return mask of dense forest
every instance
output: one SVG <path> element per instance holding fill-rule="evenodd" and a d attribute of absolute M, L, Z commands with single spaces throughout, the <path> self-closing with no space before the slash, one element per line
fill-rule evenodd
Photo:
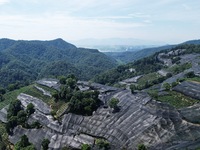
<path fill-rule="evenodd" d="M 80 79 L 84 80 L 88 80 L 95 76 L 95 75 L 112 68 L 116 67 L 117 65 L 116 61 L 95 49 L 89 49 L 79 48 L 60 39 L 49 41 L 17 41 L 6 39 L 0 39 L 0 74 L 1 86 L 5 87 L 11 84 L 25 85 L 34 80 L 45 77 L 56 77 L 61 75 L 74 74 Z"/>

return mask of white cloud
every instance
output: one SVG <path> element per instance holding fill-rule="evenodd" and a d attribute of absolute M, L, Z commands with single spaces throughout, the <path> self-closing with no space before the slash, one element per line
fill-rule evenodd
<path fill-rule="evenodd" d="M 0 0 L 0 5 L 2 5 L 9 2 L 9 0 Z"/>
<path fill-rule="evenodd" d="M 139 18 L 150 18 L 151 16 L 150 15 L 138 12 L 136 13 L 129 14 L 129 16 Z"/>
<path fill-rule="evenodd" d="M 154 38 L 154 40 L 164 38 L 168 39 L 175 38 L 180 38 L 180 33 L 185 35 L 184 37 L 191 35 L 195 36 L 200 34 L 199 28 L 200 22 L 197 18 L 200 18 L 200 9 L 199 11 L 200 1 L 176 0 L 151 0 L 147 1 L 143 0 L 117 0 L 113 1 L 105 0 L 59 0 L 42 0 L 44 1 L 36 0 L 0 0 L 1 9 L 0 10 L 0 36 L 13 38 L 32 39 L 50 39 L 60 37 L 66 39 L 99 38 L 121 37 L 142 38 Z M 170 32 L 172 26 L 175 32 Z M 9 4 L 3 7 L 5 3 Z"/>
<path fill-rule="evenodd" d="M 4 36 L 13 38 L 20 37 L 27 39 L 50 39 L 54 38 L 61 37 L 65 39 L 72 39 L 93 38 L 91 37 L 99 38 L 122 37 L 130 36 L 130 33 L 134 33 L 134 30 L 137 30 L 138 28 L 142 28 L 148 25 L 148 23 L 142 22 L 119 22 L 103 18 L 78 18 L 60 14 L 47 14 L 43 16 L 9 15 L 0 16 L 1 23 L 0 26 L 0 35 L 4 35 Z M 123 18 L 123 16 L 113 17 L 111 16 L 107 18 Z"/>

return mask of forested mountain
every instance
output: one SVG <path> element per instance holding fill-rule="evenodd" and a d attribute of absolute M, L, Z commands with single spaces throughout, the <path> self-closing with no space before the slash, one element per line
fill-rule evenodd
<path fill-rule="evenodd" d="M 199 45 L 200 44 L 200 40 L 198 39 L 196 40 L 190 40 L 183 43 L 181 44 L 190 44 Z"/>
<path fill-rule="evenodd" d="M 49 41 L 21 41 L 23 40 L 16 41 L 8 39 L 0 39 L 0 78 L 2 86 L 6 86 L 11 83 L 15 83 L 18 82 L 23 84 L 27 82 L 32 81 L 38 78 L 45 77 L 50 77 L 70 74 L 74 74 L 81 79 L 87 80 L 104 71 L 112 68 L 116 66 L 117 64 L 115 60 L 98 51 L 99 50 L 91 49 L 77 48 L 77 47 L 60 39 Z"/>
<path fill-rule="evenodd" d="M 174 54 L 175 52 L 174 51 L 183 50 L 182 54 L 195 53 L 200 53 L 200 45 L 196 44 L 182 44 L 175 46 L 174 46 L 171 48 L 163 50 L 152 55 L 138 60 L 134 62 L 126 63 L 128 64 L 118 66 L 117 68 L 109 70 L 103 73 L 96 76 L 95 77 L 93 80 L 95 82 L 99 82 L 97 83 L 112 85 L 121 81 L 125 79 L 141 75 L 159 71 L 161 69 L 165 68 L 166 66 L 167 59 L 164 57 L 171 57 L 169 58 L 173 60 L 170 60 L 171 65 L 172 64 L 176 64 L 176 62 L 179 62 L 179 54 L 175 57 L 170 56 L 171 55 L 170 53 L 169 56 L 166 56 L 164 54 L 162 62 L 159 58 L 160 53 L 168 53 L 166 52 L 172 51 Z M 183 66 L 179 66 L 180 68 Z M 175 68 L 175 69 L 179 70 L 176 68 Z"/>

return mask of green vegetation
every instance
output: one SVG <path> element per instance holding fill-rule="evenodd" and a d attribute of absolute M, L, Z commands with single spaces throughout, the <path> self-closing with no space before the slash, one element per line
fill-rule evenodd
<path fill-rule="evenodd" d="M 66 83 L 61 86 L 61 90 L 53 93 L 53 98 L 54 96 L 55 103 L 63 102 L 67 103 L 66 107 L 64 108 L 68 107 L 69 109 L 68 111 L 72 113 L 84 115 L 92 115 L 93 110 L 94 111 L 100 106 L 101 102 L 98 98 L 99 92 L 97 91 L 80 91 L 77 85 L 77 80 L 75 76 L 68 76 L 65 80 L 61 79 L 63 80 L 62 83 Z"/>
<path fill-rule="evenodd" d="M 134 91 L 137 90 L 142 90 L 150 87 L 157 84 L 162 83 L 166 78 L 167 80 L 168 76 L 164 77 L 160 75 L 159 74 L 154 72 L 155 73 L 150 73 L 143 76 L 138 80 L 137 84 L 131 84 L 130 87 L 132 93 L 136 92 Z"/>
<path fill-rule="evenodd" d="M 134 94 L 136 89 L 137 89 L 137 86 L 134 84 L 132 84 L 130 85 L 131 93 Z"/>
<path fill-rule="evenodd" d="M 118 66 L 117 68 L 96 76 L 93 80 L 95 82 L 97 82 L 103 84 L 113 84 L 125 79 L 133 77 L 138 75 L 147 74 L 153 72 L 155 72 L 161 69 L 163 65 L 156 59 L 156 54 L 149 57 L 145 58 L 144 58 L 135 62 L 124 65 Z M 131 70 L 136 70 L 134 71 L 129 71 Z"/>
<path fill-rule="evenodd" d="M 51 103 L 52 100 L 53 102 L 53 98 L 51 98 L 48 96 L 43 95 L 43 93 L 35 88 L 34 85 L 28 85 L 30 86 L 23 87 L 19 89 L 9 92 L 8 92 L 3 96 L 5 100 L 4 101 L 0 103 L 0 109 L 1 109 L 16 99 L 19 94 L 22 93 L 28 94 L 30 95 L 38 98 L 49 104 Z M 50 92 L 52 91 L 56 91 L 50 88 L 46 87 L 45 88 L 45 90 L 49 90 Z M 42 86 L 38 85 L 38 86 L 43 88 L 44 86 Z"/>
<path fill-rule="evenodd" d="M 81 146 L 81 150 L 91 150 L 91 149 L 90 145 L 86 144 L 84 144 Z"/>
<path fill-rule="evenodd" d="M 26 112 L 28 116 L 29 116 L 35 112 L 34 105 L 31 103 L 30 102 L 27 106 Z"/>
<path fill-rule="evenodd" d="M 177 74 L 184 71 L 184 70 L 188 69 L 192 67 L 192 64 L 190 63 L 185 63 L 181 65 L 177 65 L 177 64 L 172 67 L 169 67 L 171 68 L 165 70 L 172 72 L 173 74 Z"/>
<path fill-rule="evenodd" d="M 0 95 L 0 102 L 3 102 L 5 99 L 3 95 L 1 93 Z"/>
<path fill-rule="evenodd" d="M 171 85 L 168 83 L 164 83 L 163 86 L 167 92 L 168 91 L 171 89 Z"/>
<path fill-rule="evenodd" d="M 52 88 L 49 88 L 49 87 L 38 84 L 37 85 L 37 86 L 45 90 L 45 91 L 49 91 L 52 95 L 52 93 L 56 92 L 56 90 Z"/>
<path fill-rule="evenodd" d="M 1 87 L 0 88 L 0 94 L 4 95 L 6 93 L 6 89 L 5 89 Z"/>
<path fill-rule="evenodd" d="M 14 146 L 14 150 L 36 150 L 33 144 L 30 143 L 27 136 L 25 135 L 23 135 L 20 140 L 20 141 L 17 142 Z"/>
<path fill-rule="evenodd" d="M 0 47 L 1 51 L 0 56 L 0 74 L 1 86 L 6 87 L 11 90 L 30 84 L 30 82 L 43 77 L 56 77 L 61 75 L 74 74 L 80 78 L 87 80 L 104 71 L 112 68 L 116 67 L 117 63 L 115 60 L 98 51 L 98 50 L 78 48 L 73 45 L 66 42 L 61 39 L 58 39 L 50 41 L 15 41 L 7 39 L 0 39 Z M 17 82 L 19 84 L 14 84 Z"/>
<path fill-rule="evenodd" d="M 162 63 L 160 63 L 157 59 L 157 55 L 160 53 L 158 52 L 153 55 L 150 56 L 136 61 L 132 63 L 127 63 L 129 64 L 119 66 L 115 69 L 110 70 L 99 75 L 92 79 L 95 82 L 99 82 L 97 83 L 112 85 L 118 82 L 128 78 L 134 77 L 134 76 L 146 74 L 158 71 L 159 70 L 164 67 Z M 183 49 L 187 49 L 182 53 L 185 54 L 196 53 L 200 53 L 200 45 L 186 44 L 184 45 L 172 46 L 167 48 L 163 48 L 164 50 L 161 49 L 157 50 L 164 53 L 172 50 Z M 173 55 L 172 60 L 172 62 L 177 64 L 172 67 L 168 68 L 166 68 L 166 71 L 168 71 L 172 73 L 173 74 L 177 74 L 187 69 L 191 68 L 191 63 L 187 63 L 180 65 L 179 63 L 180 57 L 178 56 L 174 57 Z M 134 69 L 136 70 L 132 72 L 128 69 Z"/>
<path fill-rule="evenodd" d="M 166 83 L 163 84 L 163 86 L 165 89 L 167 93 L 167 94 L 162 95 L 158 96 L 158 91 L 156 90 L 148 90 L 148 94 L 153 98 L 159 101 L 168 103 L 169 104 L 177 108 L 180 108 L 187 107 L 199 102 L 199 101 L 190 97 L 186 96 L 185 95 L 175 91 L 172 91 L 173 86 L 174 87 L 184 80 L 186 80 L 196 82 L 200 82 L 200 77 L 194 77 L 192 78 L 186 78 L 177 80 L 177 82 L 173 82 L 172 84 Z M 190 74 L 193 76 L 193 73 L 189 73 L 188 73 L 190 77 Z"/>
<path fill-rule="evenodd" d="M 95 141 L 95 145 L 97 145 L 97 147 L 101 150 L 101 149 L 105 150 L 109 150 L 110 148 L 110 143 L 107 141 L 103 139 L 96 139 Z"/>
<path fill-rule="evenodd" d="M 158 91 L 156 90 L 148 90 L 148 93 L 152 98 L 157 99 L 158 99 Z"/>
<path fill-rule="evenodd" d="M 33 113 L 34 113 L 35 110 L 33 104 L 30 103 L 27 107 L 27 108 L 25 111 L 21 105 L 21 102 L 18 100 L 14 100 L 16 101 L 12 101 L 10 104 L 7 112 L 8 112 L 7 116 L 8 122 L 6 124 L 6 130 L 10 135 L 13 131 L 14 127 L 18 126 L 16 125 L 21 125 L 26 128 L 35 128 L 33 127 L 39 128 L 40 126 L 41 125 L 36 122 L 31 125 L 30 126 L 27 122 L 29 116 Z"/>
<path fill-rule="evenodd" d="M 143 144 L 139 144 L 138 146 L 138 150 L 147 150 L 146 146 Z"/>
<path fill-rule="evenodd" d="M 174 63 L 179 64 L 181 59 L 180 57 L 173 57 L 171 58 L 173 65 Z"/>
<path fill-rule="evenodd" d="M 187 107 L 199 102 L 199 101 L 186 96 L 180 93 L 173 91 L 169 91 L 167 95 L 159 96 L 157 99 L 158 101 L 165 102 L 177 108 L 180 108 Z"/>
<path fill-rule="evenodd" d="M 23 124 L 24 125 L 26 121 L 26 113 L 22 110 L 21 103 L 19 100 L 14 100 L 16 101 L 12 101 L 9 106 L 8 111 L 7 117 L 8 121 L 6 124 L 6 129 L 9 134 L 11 134 L 14 128 L 15 127 L 19 124 Z"/>
<path fill-rule="evenodd" d="M 192 78 L 187 78 L 186 80 L 190 81 L 199 82 L 200 82 L 200 77 L 194 77 Z"/>
<path fill-rule="evenodd" d="M 42 150 L 48 150 L 48 146 L 50 142 L 48 139 L 43 139 L 41 146 L 42 144 Z"/>
<path fill-rule="evenodd" d="M 23 93 L 31 88 L 32 84 L 31 86 L 24 87 L 13 91 L 12 92 L 8 92 L 4 95 L 5 101 L 1 102 L 0 105 L 0 109 L 1 109 L 10 103 L 15 100 L 20 93 Z"/>
<path fill-rule="evenodd" d="M 151 82 L 159 78 L 160 77 L 162 76 L 155 72 L 154 73 L 150 73 L 143 76 L 139 79 L 137 83 L 142 86 L 144 86 L 148 80 L 149 83 L 150 82 Z"/>
<path fill-rule="evenodd" d="M 195 76 L 194 71 L 192 71 L 185 74 L 186 79 L 187 78 L 194 78 Z"/>
<path fill-rule="evenodd" d="M 138 85 L 136 87 L 137 90 L 140 90 L 148 88 L 154 85 L 162 82 L 166 79 L 168 78 L 168 76 L 164 77 L 155 72 L 147 74 L 146 74 L 139 79 L 137 83 Z"/>
<path fill-rule="evenodd" d="M 5 125 L 2 123 L 0 123 L 0 150 L 5 150 L 6 148 L 9 144 L 8 139 L 8 135 L 6 131 Z"/>
<path fill-rule="evenodd" d="M 119 111 L 119 105 L 118 107 L 119 100 L 116 98 L 111 98 L 111 100 L 109 102 L 109 106 L 114 109 L 114 112 Z"/>

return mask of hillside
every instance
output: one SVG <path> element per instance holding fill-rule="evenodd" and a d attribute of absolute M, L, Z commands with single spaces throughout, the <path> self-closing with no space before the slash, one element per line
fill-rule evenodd
<path fill-rule="evenodd" d="M 116 61 L 95 49 L 90 49 L 78 48 L 75 46 L 60 39 L 49 41 L 17 41 L 6 39 L 0 39 L 0 74 L 1 86 L 6 86 L 9 84 L 19 82 L 19 84 L 24 84 L 42 77 L 54 77 L 62 75 L 73 74 L 77 76 L 81 79 L 87 80 L 104 71 L 112 68 L 116 66 Z"/>
<path fill-rule="evenodd" d="M 119 66 L 115 69 L 110 70 L 106 73 L 97 76 L 94 81 L 98 81 L 104 84 L 78 80 L 74 75 L 64 76 L 60 79 L 50 78 L 45 78 L 38 80 L 27 86 L 11 91 L 0 90 L 0 146 L 4 149 L 11 147 L 18 149 L 27 148 L 41 150 L 45 143 L 46 147 L 53 150 L 66 149 L 74 150 L 79 149 L 84 150 L 84 148 L 98 150 L 104 149 L 117 150 L 138 150 L 140 146 L 145 149 L 156 150 L 188 149 L 195 150 L 200 148 L 200 127 L 200 113 L 199 106 L 200 94 L 199 90 L 200 86 L 200 45 L 196 44 L 183 44 L 154 54 L 150 56 L 128 64 Z M 53 62 L 54 56 L 49 58 L 50 67 L 43 71 L 48 74 L 58 66 L 62 74 L 66 68 L 81 72 L 61 59 L 60 62 Z M 17 52 L 21 48 L 17 49 L 10 47 L 9 51 L 13 55 L 9 55 L 2 50 L 2 54 L 9 58 L 18 56 Z M 19 59 L 19 63 L 14 63 L 10 65 L 15 69 L 15 64 L 19 64 L 18 67 L 25 69 L 28 62 L 24 62 Z M 42 58 L 49 57 L 45 52 L 46 45 L 41 51 Z M 38 56 L 36 49 L 32 52 L 32 57 L 36 59 Z M 27 55 L 28 51 L 23 51 L 24 55 Z M 31 45 L 32 48 L 35 41 Z M 24 57 L 20 57 L 25 61 Z"/>
<path fill-rule="evenodd" d="M 179 64 L 177 64 L 177 69 L 175 66 L 177 62 L 179 62 L 180 57 L 178 56 L 182 54 L 182 53 L 174 56 L 169 54 L 169 56 L 164 56 L 166 55 L 162 54 L 163 59 L 160 59 L 160 54 L 162 53 L 166 53 L 170 51 L 175 51 L 181 49 L 186 49 L 183 53 L 183 54 L 188 53 L 188 54 L 193 53 L 199 53 L 200 51 L 200 45 L 186 44 L 187 45 L 182 44 L 184 45 L 179 45 L 173 48 L 164 50 L 160 52 L 158 52 L 148 57 L 143 58 L 134 62 L 129 63 L 125 65 L 121 65 L 116 68 L 117 69 L 112 69 L 106 72 L 96 76 L 95 77 L 92 81 L 97 82 L 103 84 L 107 84 L 112 85 L 128 78 L 129 78 L 158 71 L 164 68 L 173 66 L 171 70 L 173 69 L 173 67 L 178 70 L 179 68 L 184 67 L 184 65 L 182 66 Z M 170 71 L 169 73 L 172 73 L 172 75 L 175 75 L 177 72 Z M 169 57 L 171 59 L 166 59 L 165 57 Z M 170 64 L 166 64 L 167 62 L 168 60 Z"/>
<path fill-rule="evenodd" d="M 157 47 L 149 48 L 145 48 L 141 50 L 135 51 L 129 51 L 129 50 L 125 52 L 105 52 L 105 54 L 115 59 L 120 63 L 127 63 L 135 61 L 141 59 L 145 57 L 147 57 L 157 52 L 164 50 L 170 49 L 175 47 L 179 45 L 187 44 L 191 44 L 198 45 L 200 44 L 200 40 L 189 40 L 191 41 L 187 41 L 179 44 L 173 45 L 168 45 Z"/>
<path fill-rule="evenodd" d="M 0 130 L 2 137 L 0 141 L 0 147 L 6 144 L 20 147 L 19 143 L 23 142 L 22 138 L 25 134 L 29 141 L 36 149 L 40 149 L 45 138 L 48 142 L 47 147 L 52 150 L 65 149 L 73 150 L 78 149 L 84 150 L 84 147 L 89 147 L 96 150 L 106 149 L 115 150 L 137 150 L 141 146 L 151 150 L 190 149 L 196 149 L 200 148 L 199 141 L 200 141 L 199 124 L 200 113 L 199 106 L 200 95 L 199 91 L 200 85 L 199 69 L 200 71 L 199 48 L 191 45 L 183 47 L 187 49 L 176 48 L 165 53 L 161 53 L 157 54 L 159 61 L 163 61 L 168 62 L 162 73 L 153 72 L 125 80 L 121 84 L 125 84 L 127 88 L 117 88 L 90 82 L 80 81 L 76 82 L 74 77 L 67 78 L 63 80 L 51 79 L 44 79 L 37 81 L 32 85 L 4 94 L 5 101 L 0 102 L 1 111 L 0 109 Z M 92 101 L 91 97 L 87 98 L 93 92 L 97 94 L 101 104 L 90 114 L 78 112 L 83 109 L 87 112 L 91 108 L 91 103 L 84 107 L 79 106 Z M 15 102 L 16 97 L 21 104 L 23 109 L 18 112 L 16 116 L 7 120 L 8 112 L 12 112 L 7 105 Z M 22 112 L 27 111 L 29 103 L 33 104 L 35 111 L 24 120 L 21 120 Z M 129 84 L 137 84 L 138 87 L 146 82 L 154 84 L 142 89 L 133 90 Z M 165 61 L 177 56 L 181 58 L 176 63 L 174 66 L 168 61 Z M 117 107 L 117 112 L 110 104 L 113 98 L 118 100 Z M 14 117 L 17 117 L 17 124 L 8 128 L 10 135 L 6 132 L 8 125 L 14 121 Z M 165 76 L 163 72 L 170 72 L 175 74 Z M 71 111 L 73 107 L 77 107 L 79 111 Z M 168 90 L 166 84 L 171 85 Z M 19 123 L 25 121 L 25 125 Z M 188 62 L 192 63 L 184 66 Z M 161 77 L 165 77 L 160 81 Z M 157 83 L 152 82 L 157 80 Z"/>

